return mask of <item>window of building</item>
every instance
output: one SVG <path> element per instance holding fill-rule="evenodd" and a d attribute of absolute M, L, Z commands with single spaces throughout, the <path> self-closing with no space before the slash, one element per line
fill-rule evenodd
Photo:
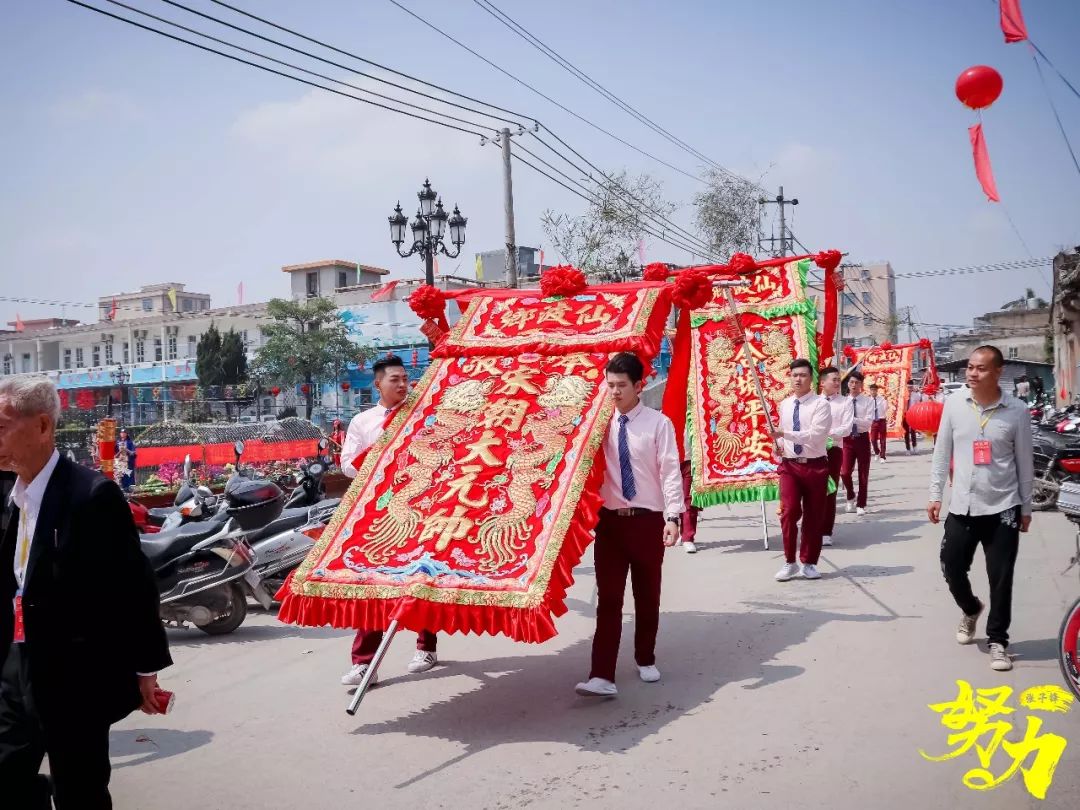
<path fill-rule="evenodd" d="M 190 312 L 193 310 L 194 300 L 189 298 L 184 298 L 182 302 L 182 308 L 184 312 Z"/>
<path fill-rule="evenodd" d="M 1007 358 L 1011 359 L 1018 359 L 1018 347 L 1012 346 L 1008 348 Z"/>
<path fill-rule="evenodd" d="M 135 342 L 135 363 L 141 363 L 145 362 L 145 341 L 141 339 L 137 339 Z"/>
<path fill-rule="evenodd" d="M 177 336 L 174 334 L 170 334 L 167 339 L 167 359 L 172 360 L 177 359 Z"/>
<path fill-rule="evenodd" d="M 308 272 L 306 275 L 306 291 L 308 297 L 314 297 L 318 296 L 318 272 Z"/>
<path fill-rule="evenodd" d="M 316 383 L 312 388 L 312 404 L 317 407 L 322 407 L 323 397 L 322 387 Z"/>
<path fill-rule="evenodd" d="M 362 388 L 360 391 L 360 402 L 361 406 L 371 405 L 372 401 L 372 390 L 369 388 Z"/>
<path fill-rule="evenodd" d="M 71 368 L 71 364 L 72 354 L 71 349 L 65 348 L 63 351 L 63 364 L 62 368 L 66 370 Z"/>
<path fill-rule="evenodd" d="M 197 357 L 197 346 L 198 338 L 194 335 L 188 335 L 188 351 L 187 355 L 189 358 L 193 358 Z"/>
<path fill-rule="evenodd" d="M 872 323 L 872 319 L 871 315 L 867 314 L 866 313 L 863 317 L 863 324 L 865 325 L 869 325 Z"/>
<path fill-rule="evenodd" d="M 201 299 L 201 304 L 200 309 L 205 310 L 209 309 L 210 304 L 209 300 L 207 300 L 203 299 L 202 301 Z"/>
<path fill-rule="evenodd" d="M 857 301 L 856 296 L 852 293 L 844 293 L 844 302 L 846 307 L 855 308 Z"/>
<path fill-rule="evenodd" d="M 22 372 L 25 373 L 32 371 L 31 360 L 31 355 L 28 353 L 24 353 L 22 356 Z"/>
<path fill-rule="evenodd" d="M 339 289 L 348 286 L 347 275 L 346 271 L 338 271 L 337 277 L 338 281 L 337 286 Z"/>
<path fill-rule="evenodd" d="M 100 348 L 98 344 L 92 344 L 92 367 L 99 367 L 101 364 L 100 352 Z"/>
<path fill-rule="evenodd" d="M 868 267 L 862 266 L 860 269 L 860 279 L 866 281 L 870 280 L 870 271 Z"/>
<path fill-rule="evenodd" d="M 84 349 L 81 347 L 75 349 L 75 368 L 84 368 Z"/>
<path fill-rule="evenodd" d="M 154 359 L 158 362 L 162 361 L 163 357 L 162 352 L 163 348 L 161 338 L 159 337 L 154 337 Z"/>
<path fill-rule="evenodd" d="M 248 340 L 248 330 L 243 330 L 239 332 L 239 336 L 241 340 L 241 342 L 245 349 L 247 349 L 249 345 Z"/>
<path fill-rule="evenodd" d="M 12 364 L 13 359 L 10 354 L 5 354 L 3 360 L 3 374 L 8 375 L 12 373 Z"/>
<path fill-rule="evenodd" d="M 142 311 L 149 312 L 153 311 L 153 299 L 149 298 L 145 298 L 141 300 Z"/>
<path fill-rule="evenodd" d="M 106 365 L 111 365 L 114 360 L 113 343 L 114 342 L 110 341 L 104 344 L 104 353 L 105 361 Z"/>
<path fill-rule="evenodd" d="M 868 291 L 863 291 L 862 296 L 862 301 L 864 305 L 870 305 L 871 301 L 871 293 Z"/>
<path fill-rule="evenodd" d="M 126 364 L 130 363 L 130 350 L 129 343 L 125 341 L 122 344 L 122 362 Z"/>

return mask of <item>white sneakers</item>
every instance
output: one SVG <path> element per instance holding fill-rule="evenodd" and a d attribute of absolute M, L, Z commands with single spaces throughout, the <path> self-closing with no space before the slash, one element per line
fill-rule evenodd
<path fill-rule="evenodd" d="M 823 535 L 822 540 L 822 545 L 826 547 L 830 547 L 833 545 L 832 541 L 832 537 L 829 535 Z"/>
<path fill-rule="evenodd" d="M 802 574 L 805 579 L 812 580 L 820 579 L 821 575 L 817 570 L 815 565 L 811 564 L 804 564 L 802 567 Z"/>
<path fill-rule="evenodd" d="M 885 457 L 879 456 L 878 459 L 879 463 L 887 463 L 887 458 Z"/>
<path fill-rule="evenodd" d="M 602 678 L 594 677 L 585 682 L 578 683 L 575 688 L 577 694 L 586 697 L 616 697 L 618 693 L 616 685 L 611 681 Z M 640 680 L 646 683 L 655 683 L 661 681 L 661 673 L 655 665 L 643 666 L 638 666 Z"/>
<path fill-rule="evenodd" d="M 866 512 L 865 508 L 861 507 L 858 507 L 856 511 L 857 516 L 865 516 Z"/>
<path fill-rule="evenodd" d="M 409 673 L 414 674 L 425 672 L 433 668 L 437 663 L 437 655 L 433 652 L 417 651 L 407 668 Z M 341 684 L 345 686 L 360 686 L 370 664 L 354 664 L 350 669 L 341 679 Z M 369 686 L 373 686 L 379 681 L 377 672 L 370 681 Z"/>
<path fill-rule="evenodd" d="M 576 694 L 587 697 L 613 697 L 617 696 L 618 692 L 616 685 L 612 682 L 605 679 L 593 677 L 586 682 L 578 683 L 575 688 Z"/>
<path fill-rule="evenodd" d="M 985 609 L 985 605 L 981 602 L 979 609 L 974 615 L 963 615 L 956 632 L 956 639 L 958 644 L 969 644 L 974 640 L 977 622 L 979 618 Z"/>
<path fill-rule="evenodd" d="M 418 650 L 407 667 L 407 671 L 412 674 L 417 674 L 431 670 L 437 664 L 437 656 L 435 652 L 427 652 Z"/>
<path fill-rule="evenodd" d="M 796 563 L 786 563 L 775 576 L 775 579 L 780 582 L 788 581 L 800 575 L 800 566 Z"/>
<path fill-rule="evenodd" d="M 661 678 L 660 672 L 655 665 L 643 666 L 639 666 L 639 676 L 642 681 L 646 683 L 652 683 L 659 682 Z"/>
<path fill-rule="evenodd" d="M 361 683 L 369 667 L 369 664 L 354 664 L 346 674 L 341 679 L 341 684 L 345 686 L 359 686 Z M 378 675 L 376 672 L 370 681 L 369 686 L 374 686 L 378 680 Z"/>
<path fill-rule="evenodd" d="M 682 544 L 683 548 L 686 553 L 697 553 L 698 549 L 695 543 L 691 541 L 692 542 L 683 542 Z"/>
<path fill-rule="evenodd" d="M 848 514 L 854 513 L 856 508 L 854 500 L 847 500 L 845 510 Z"/>
<path fill-rule="evenodd" d="M 1004 646 L 998 643 L 989 643 L 990 664 L 991 668 L 996 671 L 1010 671 L 1013 667 L 1012 661 Z"/>

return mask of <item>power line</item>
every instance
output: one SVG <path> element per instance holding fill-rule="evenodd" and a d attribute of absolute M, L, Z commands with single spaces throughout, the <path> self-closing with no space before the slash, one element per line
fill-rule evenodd
<path fill-rule="evenodd" d="M 414 109 L 422 110 L 455 121 L 473 126 L 490 127 L 490 124 L 479 123 L 434 110 L 352 84 L 346 81 L 322 74 L 216 37 L 137 8 L 128 5 L 118 0 L 104 0 L 109 3 L 211 41 L 321 79 L 343 85 L 364 93 Z M 340 64 L 288 46 L 269 39 L 252 34 L 257 37 L 331 65 L 345 69 L 352 73 L 379 81 L 385 81 L 359 71 L 351 70 Z M 423 97 L 482 115 L 488 115 L 464 106 L 441 100 L 427 94 L 419 93 Z M 195 14 L 212 19 L 217 19 L 168 0 L 163 1 L 191 11 Z M 388 81 L 393 86 L 405 90 L 409 89 Z M 501 121 L 510 120 L 495 117 Z M 237 28 L 243 32 L 247 29 Z"/>
<path fill-rule="evenodd" d="M 169 33 L 90 5 L 79 0 L 66 0 L 70 3 L 139 28 L 245 65 L 313 87 L 402 115 L 482 138 L 484 137 L 482 133 L 421 115 L 392 107 L 338 90 L 238 57 Z M 436 116 L 441 114 L 437 112 L 429 111 Z"/>
<path fill-rule="evenodd" d="M 175 36 L 152 26 L 148 26 L 138 22 L 83 3 L 78 0 L 67 0 L 75 4 L 128 24 L 197 48 L 286 78 L 358 101 L 376 106 L 397 113 L 477 136 L 483 143 L 485 139 L 482 133 L 464 128 L 435 119 L 401 110 L 347 93 L 339 90 L 261 65 L 257 63 L 205 46 L 182 37 Z M 369 94 L 380 95 L 355 86 L 341 80 L 315 73 L 306 69 L 246 48 L 181 25 L 172 21 L 142 12 L 115 0 L 106 0 L 112 3 L 153 18 L 197 35 L 277 63 L 293 69 L 315 75 L 330 81 L 345 85 Z M 456 121 L 472 126 L 484 126 L 454 116 L 397 99 L 389 99 L 400 104 L 422 110 L 432 115 Z M 670 240 L 662 233 L 648 232 L 653 236 L 675 247 L 693 252 L 694 250 L 681 243 Z M 620 189 L 628 196 L 635 199 L 633 194 L 616 183 L 612 183 L 613 187 Z M 659 213 L 652 209 L 646 209 L 639 206 L 630 206 L 643 213 L 647 210 Z M 684 230 L 668 220 L 666 221 L 676 230 Z M 359 73 L 339 64 L 344 69 Z M 557 150 L 551 150 L 563 157 Z"/>
<path fill-rule="evenodd" d="M 534 86 L 514 75 L 462 42 L 404 6 L 396 0 L 388 1 L 421 23 L 465 50 L 509 78 L 580 121 L 644 156 L 693 180 L 706 184 L 706 180 L 682 169 L 638 147 L 560 103 Z"/>
<path fill-rule="evenodd" d="M 250 35 L 271 43 L 278 45 L 294 52 L 302 54 L 358 75 L 376 79 L 378 81 L 385 81 L 366 73 L 352 69 L 346 66 L 334 61 L 323 59 L 323 58 L 304 50 L 294 48 L 284 43 L 261 35 L 239 26 L 234 25 L 211 15 L 200 12 L 173 0 L 161 0 L 164 2 L 175 7 L 180 8 L 202 17 L 233 29 Z M 363 58 L 337 48 L 319 40 L 296 31 L 277 24 L 270 20 L 249 13 L 235 7 L 221 0 L 214 0 L 217 4 L 253 18 L 263 23 L 288 32 L 293 35 L 317 44 L 325 48 L 348 55 L 353 58 L 367 62 Z M 693 241 L 699 238 L 677 225 L 657 210 L 653 208 L 643 209 L 639 206 L 635 206 L 639 211 L 648 210 L 660 217 L 669 226 L 685 235 L 689 239 Z M 629 197 L 642 205 L 646 205 L 643 201 L 636 197 L 628 190 L 616 183 L 608 176 L 592 164 L 591 164 L 596 171 L 604 176 L 613 187 L 620 189 L 624 192 L 624 196 Z M 448 102 L 423 93 L 418 94 L 424 97 L 431 99 L 441 103 L 444 103 L 482 115 L 486 114 L 473 108 Z M 301 71 L 308 72 L 304 69 L 259 53 L 252 51 L 248 52 L 280 63 Z M 362 92 L 369 92 L 348 83 L 318 74 L 314 74 L 318 77 L 337 82 L 361 91 Z M 567 144 L 550 130 L 547 131 L 567 148 L 579 157 L 584 160 L 583 156 Z M 447 114 L 429 110 L 423 107 L 417 107 L 420 109 L 465 123 L 476 125 L 475 122 L 462 121 L 464 119 L 455 119 Z M 489 116 L 501 121 L 512 123 L 524 131 L 524 127 L 520 122 L 495 116 Z M 491 107 L 495 109 L 502 109 L 486 103 L 466 96 L 468 98 L 476 103 Z M 412 92 L 417 92 L 392 82 L 385 82 L 392 86 Z M 533 121 L 534 125 L 539 127 L 540 123 L 534 118 L 530 116 L 519 115 L 519 117 L 526 118 Z M 230 43 L 226 43 L 222 40 L 210 37 L 216 41 L 238 48 L 242 50 L 247 50 Z M 548 146 L 553 153 L 557 154 L 565 160 L 566 158 L 557 151 Z M 202 36 L 209 36 L 191 29 L 184 29 Z M 398 99 L 390 99 L 409 106 L 417 106 L 415 105 L 410 105 Z M 453 93 L 455 92 L 445 88 L 439 87 L 443 92 Z M 107 0 L 110 2 L 117 3 L 117 0 Z M 165 23 L 170 21 L 163 20 Z M 388 69 L 383 66 L 379 66 Z"/>
<path fill-rule="evenodd" d="M 488 0 L 474 0 L 475 4 L 542 54 L 656 133 L 694 157 L 703 161 L 719 171 L 733 176 L 737 176 L 718 163 L 680 139 L 600 84 L 579 68 L 533 34 Z"/>
<path fill-rule="evenodd" d="M 530 116 L 525 116 L 511 110 L 469 96 L 398 70 L 321 41 L 230 4 L 221 0 L 211 0 L 214 4 L 227 8 L 236 13 L 319 46 L 398 76 L 428 87 L 518 118 L 526 118 L 532 120 Z"/>

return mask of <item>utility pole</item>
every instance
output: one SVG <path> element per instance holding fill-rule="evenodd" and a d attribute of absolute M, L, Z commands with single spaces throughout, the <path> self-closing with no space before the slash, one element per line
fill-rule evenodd
<path fill-rule="evenodd" d="M 773 204 L 779 205 L 780 233 L 779 238 L 761 239 L 762 242 L 774 243 L 779 240 L 780 245 L 779 252 L 775 254 L 779 257 L 788 256 L 789 249 L 793 254 L 793 239 L 789 238 L 786 223 L 786 213 L 785 206 L 796 206 L 800 203 L 798 199 L 784 198 L 784 189 L 780 185 L 777 196 L 771 201 L 763 197 L 758 200 L 760 205 Z"/>
<path fill-rule="evenodd" d="M 518 288 L 517 255 L 513 202 L 511 159 L 511 134 L 509 128 L 503 128 L 501 132 L 501 142 L 503 162 L 504 195 L 505 235 L 505 265 L 506 283 L 509 288 Z"/>
<path fill-rule="evenodd" d="M 843 353 L 844 313 L 844 292 L 842 288 L 838 295 L 838 319 L 835 340 L 835 347 L 834 352 L 835 364 L 839 365 Z M 841 264 L 837 269 L 842 281 L 844 272 L 844 265 Z"/>

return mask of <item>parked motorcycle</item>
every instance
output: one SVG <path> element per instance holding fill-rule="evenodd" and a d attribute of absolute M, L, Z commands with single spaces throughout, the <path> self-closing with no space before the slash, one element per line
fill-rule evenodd
<path fill-rule="evenodd" d="M 142 547 L 155 572 L 161 601 L 161 617 L 167 624 L 183 627 L 188 621 L 207 634 L 216 635 L 232 632 L 242 624 L 247 614 L 247 598 L 251 596 L 267 609 L 273 603 L 254 568 L 255 554 L 247 538 L 249 533 L 272 522 L 282 511 L 285 495 L 274 482 L 237 478 L 226 487 L 222 508 L 201 516 L 205 518 L 142 538 Z M 204 505 L 207 498 L 194 493 Z"/>
<path fill-rule="evenodd" d="M 1066 482 L 1073 483 L 1080 482 L 1080 442 L 1074 428 L 1071 432 L 1039 430 L 1033 435 L 1034 471 L 1035 475 L 1033 485 L 1032 506 L 1033 510 L 1042 511 L 1053 509 L 1057 503 L 1061 485 Z"/>

